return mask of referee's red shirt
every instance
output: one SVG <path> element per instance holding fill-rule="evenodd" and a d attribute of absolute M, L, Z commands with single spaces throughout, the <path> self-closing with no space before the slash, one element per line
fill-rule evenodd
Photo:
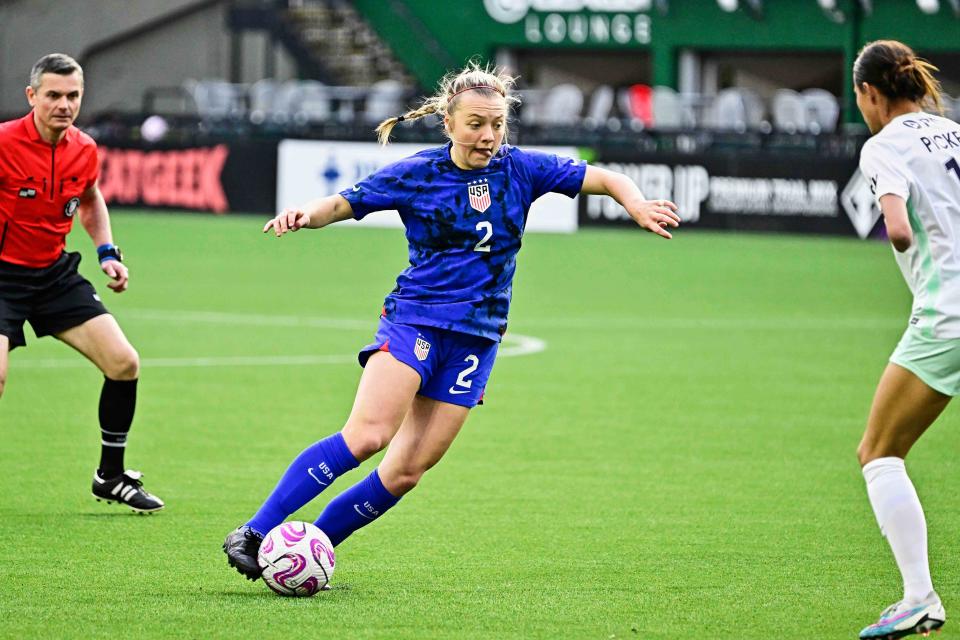
<path fill-rule="evenodd" d="M 0 123 L 0 261 L 33 268 L 50 266 L 61 254 L 82 194 L 97 182 L 99 170 L 96 142 L 72 125 L 56 146 L 43 140 L 36 128 L 32 111 L 22 118 Z"/>

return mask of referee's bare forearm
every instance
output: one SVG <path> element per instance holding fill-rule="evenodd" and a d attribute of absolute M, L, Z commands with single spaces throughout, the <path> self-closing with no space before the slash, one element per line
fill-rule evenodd
<path fill-rule="evenodd" d="M 96 184 L 83 193 L 78 210 L 79 218 L 86 231 L 93 241 L 94 245 L 98 247 L 113 242 L 108 210 L 104 199 Z"/>

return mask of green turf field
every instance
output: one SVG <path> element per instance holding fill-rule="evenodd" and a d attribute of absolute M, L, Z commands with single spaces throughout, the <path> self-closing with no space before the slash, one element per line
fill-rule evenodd
<path fill-rule="evenodd" d="M 260 235 L 261 218 L 114 212 L 114 230 L 132 272 L 131 290 L 119 297 L 107 291 L 81 229 L 71 243 L 85 252 L 85 269 L 143 357 L 138 412 L 128 451 L 128 465 L 146 472 L 146 486 L 169 504 L 163 513 L 148 518 L 93 501 L 88 490 L 100 447 L 95 408 L 101 377 L 93 367 L 51 338 L 14 352 L 2 407 L 0 533 L 6 548 L 0 567 L 0 636 L 7 638 L 703 638 L 851 638 L 900 594 L 899 576 L 870 509 L 854 454 L 876 381 L 907 320 L 909 297 L 886 245 L 852 240 L 679 232 L 670 243 L 644 233 L 589 231 L 570 236 L 529 235 L 519 259 L 510 331 L 545 341 L 543 352 L 499 359 L 485 397 L 448 455 L 396 509 L 340 546 L 333 590 L 307 600 L 284 599 L 228 569 L 220 547 L 226 533 L 250 516 L 300 449 L 342 426 L 359 376 L 353 355 L 373 334 L 383 296 L 407 260 L 400 231 L 343 229 L 305 231 L 281 240 Z M 948 611 L 960 611 L 960 511 L 956 510 L 958 415 L 951 407 L 911 454 L 908 465 L 928 515 L 933 576 Z M 333 493 L 329 491 L 297 515 L 311 522 Z M 361 478 L 372 462 L 338 482 L 334 492 Z"/>

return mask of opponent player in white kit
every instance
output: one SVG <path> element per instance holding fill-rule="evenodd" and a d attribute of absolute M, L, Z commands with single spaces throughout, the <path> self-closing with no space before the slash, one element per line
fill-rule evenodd
<path fill-rule="evenodd" d="M 880 380 L 858 453 L 870 501 L 878 522 L 891 547 L 904 582 L 904 598 L 883 611 L 878 621 L 862 630 L 859 638 L 898 638 L 917 633 L 925 635 L 944 624 L 947 616 L 930 578 L 925 517 L 916 492 L 906 472 L 903 458 L 955 395 L 960 394 L 960 248 L 956 228 L 960 223 L 960 124 L 922 110 L 929 105 L 942 113 L 940 87 L 931 72 L 937 68 L 918 58 L 910 48 L 896 41 L 875 41 L 863 47 L 853 69 L 857 104 L 873 136 L 863 147 L 859 167 L 870 182 L 883 216 L 898 264 L 915 299 L 908 326 Z"/>

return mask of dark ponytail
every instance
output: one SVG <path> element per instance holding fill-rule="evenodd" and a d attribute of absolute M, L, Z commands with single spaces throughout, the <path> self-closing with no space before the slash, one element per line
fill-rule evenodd
<path fill-rule="evenodd" d="M 943 113 L 942 91 L 939 82 L 933 74 L 938 68 L 917 56 L 911 48 L 900 42 L 891 40 L 881 40 L 869 43 L 862 48 L 854 64 L 854 81 L 859 88 L 864 82 L 872 85 L 886 97 L 893 100 L 903 99 L 931 107 L 939 113 Z"/>

